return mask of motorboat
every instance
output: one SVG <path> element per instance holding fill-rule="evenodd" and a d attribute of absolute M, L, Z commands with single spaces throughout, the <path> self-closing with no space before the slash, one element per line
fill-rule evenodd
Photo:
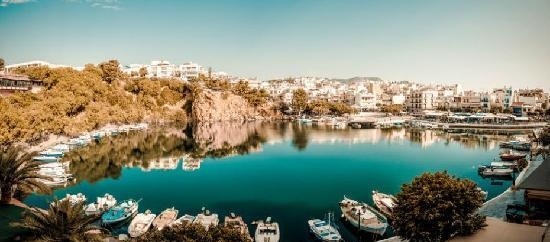
<path fill-rule="evenodd" d="M 40 152 L 39 153 L 40 156 L 51 157 L 62 157 L 64 154 L 64 152 L 59 150 L 47 149 L 47 150 Z"/>
<path fill-rule="evenodd" d="M 47 156 L 41 155 L 39 156 L 35 156 L 31 158 L 36 161 L 49 162 L 56 162 L 61 158 L 54 156 Z"/>
<path fill-rule="evenodd" d="M 190 214 L 186 214 L 177 219 L 168 226 L 172 226 L 185 225 L 193 223 L 194 219 L 195 221 L 195 216 L 189 215 Z"/>
<path fill-rule="evenodd" d="M 376 191 L 372 191 L 373 195 L 372 194 L 373 201 L 376 207 L 385 215 L 389 217 L 393 216 L 392 215 L 393 210 L 397 203 L 397 199 L 392 195 L 390 195 L 382 193 Z"/>
<path fill-rule="evenodd" d="M 85 214 L 91 216 L 96 216 L 100 215 L 111 208 L 116 205 L 117 200 L 111 195 L 107 193 L 102 197 L 97 197 L 96 201 L 97 202 L 88 204 L 85 208 Z"/>
<path fill-rule="evenodd" d="M 483 176 L 511 176 L 513 173 L 513 169 L 505 167 L 482 166 L 479 166 L 478 169 L 478 173 L 482 175 Z"/>
<path fill-rule="evenodd" d="M 224 227 L 230 228 L 234 229 L 238 231 L 242 234 L 251 239 L 247 224 L 246 224 L 241 216 L 237 216 L 233 213 L 230 213 L 230 216 L 226 216 L 224 220 Z"/>
<path fill-rule="evenodd" d="M 350 199 L 344 196 L 344 199 L 339 203 L 344 219 L 354 226 L 363 231 L 380 235 L 383 235 L 386 231 L 388 224 L 387 218 L 376 210 L 367 204 Z"/>
<path fill-rule="evenodd" d="M 515 152 L 509 151 L 511 152 L 505 153 L 500 154 L 500 156 L 501 160 L 506 161 L 513 161 L 525 158 L 526 156 L 526 154 L 523 154 Z"/>
<path fill-rule="evenodd" d="M 342 237 L 336 227 L 333 223 L 332 218 L 332 214 L 328 212 L 326 220 L 316 219 L 308 220 L 308 223 L 310 231 L 318 240 L 325 242 L 335 242 L 342 241 Z"/>
<path fill-rule="evenodd" d="M 177 218 L 178 213 L 179 211 L 173 207 L 165 210 L 160 214 L 155 219 L 153 222 L 153 227 L 154 227 L 159 230 L 161 230 L 165 227 L 173 223 Z"/>
<path fill-rule="evenodd" d="M 280 235 L 279 224 L 271 221 L 271 217 L 267 217 L 266 221 L 260 221 L 257 223 L 257 227 L 255 231 L 255 239 L 254 237 L 255 242 L 278 242 L 280 239 Z"/>
<path fill-rule="evenodd" d="M 140 213 L 135 216 L 132 220 L 128 228 L 128 234 L 133 238 L 138 237 L 142 235 L 146 232 L 148 231 L 156 217 L 156 214 L 153 214 L 150 210 L 146 210 L 144 213 Z"/>
<path fill-rule="evenodd" d="M 210 211 L 209 210 L 205 210 L 204 206 L 202 209 L 202 213 L 198 214 L 193 222 L 194 224 L 198 224 L 202 225 L 207 231 L 211 226 L 216 226 L 220 223 L 219 222 L 218 214 L 214 213 L 210 213 Z"/>
<path fill-rule="evenodd" d="M 105 212 L 101 217 L 101 221 L 103 225 L 109 225 L 118 223 L 126 220 L 133 217 L 137 214 L 138 210 L 138 202 L 132 199 L 126 200 L 116 205 Z"/>

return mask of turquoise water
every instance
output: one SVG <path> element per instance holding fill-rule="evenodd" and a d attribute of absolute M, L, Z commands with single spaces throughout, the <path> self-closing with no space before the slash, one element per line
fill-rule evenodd
<path fill-rule="evenodd" d="M 399 129 L 391 130 L 336 130 L 288 124 L 255 124 L 242 126 L 210 126 L 206 127 L 168 130 L 162 129 L 108 139 L 67 157 L 72 160 L 71 169 L 77 178 L 77 184 L 56 190 L 55 195 L 62 198 L 66 193 L 84 193 L 90 200 L 109 192 L 120 200 L 129 198 L 142 199 L 140 210 L 150 209 L 157 213 L 168 207 L 175 206 L 182 213 L 197 214 L 203 206 L 219 214 L 221 218 L 231 212 L 242 215 L 252 232 L 255 227 L 249 223 L 270 216 L 281 225 L 281 241 L 310 241 L 306 221 L 312 218 L 322 218 L 329 210 L 340 216 L 338 204 L 344 195 L 372 204 L 371 191 L 375 189 L 385 193 L 397 193 L 402 183 L 407 183 L 422 173 L 447 170 L 450 174 L 475 181 L 482 189 L 489 192 L 489 199 L 501 193 L 510 185 L 512 181 L 494 181 L 477 176 L 477 165 L 489 162 L 499 154 L 498 141 L 508 139 L 502 136 L 483 136 L 448 134 L 431 131 Z M 368 235 L 355 233 L 354 229 L 338 222 L 341 231 L 347 241 L 369 241 L 375 239 Z M 186 155 L 202 159 L 200 169 L 193 171 L 184 171 L 178 158 Z M 25 202 L 37 206 L 45 206 L 52 197 L 36 196 L 28 197 Z M 178 164 L 168 169 L 155 169 L 154 160 L 170 157 L 171 165 Z"/>

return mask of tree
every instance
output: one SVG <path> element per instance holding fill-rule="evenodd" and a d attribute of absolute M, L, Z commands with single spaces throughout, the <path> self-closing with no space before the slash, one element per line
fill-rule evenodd
<path fill-rule="evenodd" d="M 473 233 L 485 225 L 485 217 L 476 213 L 478 209 L 483 203 L 484 197 L 475 183 L 469 180 L 456 178 L 444 172 L 438 172 L 434 173 L 426 173 L 414 179 L 411 184 L 402 184 L 401 191 L 396 197 L 398 202 L 393 211 L 393 220 L 392 225 L 397 235 L 412 242 L 423 241 L 445 241 L 457 235 L 467 235 Z"/>
<path fill-rule="evenodd" d="M 292 100 L 291 105 L 293 111 L 298 113 L 298 115 L 302 115 L 301 114 L 307 106 L 308 100 L 308 95 L 306 91 L 301 88 L 294 91 L 293 92 Z"/>
<path fill-rule="evenodd" d="M 381 111 L 387 113 L 397 114 L 403 111 L 403 105 L 397 104 L 391 104 L 389 105 L 385 105 L 381 107 Z"/>
<path fill-rule="evenodd" d="M 103 241 L 100 235 L 93 232 L 101 232 L 101 229 L 93 224 L 97 217 L 85 215 L 83 211 L 83 203 L 72 204 L 68 199 L 60 201 L 54 201 L 47 210 L 33 207 L 26 210 L 23 214 L 22 220 L 11 225 L 23 228 L 30 236 L 24 241 L 53 241 L 74 242 Z"/>
<path fill-rule="evenodd" d="M 3 58 L 0 58 L 0 71 L 2 71 L 5 67 L 5 62 Z"/>
<path fill-rule="evenodd" d="M 148 73 L 146 67 L 141 67 L 139 70 L 139 76 L 142 77 L 148 76 L 147 75 Z"/>
<path fill-rule="evenodd" d="M 32 160 L 33 153 L 23 153 L 21 148 L 17 147 L 10 147 L 4 150 L 0 156 L 0 189 L 1 193 L 0 202 L 4 204 L 9 203 L 13 197 L 16 191 L 24 193 L 37 190 L 43 192 L 50 192 L 49 188 L 37 179 L 48 179 L 41 175 L 37 174 L 39 167 L 39 163 Z"/>
<path fill-rule="evenodd" d="M 106 62 L 104 62 L 99 64 L 99 67 L 102 71 L 102 80 L 110 84 L 114 81 L 122 76 L 122 72 L 120 71 L 119 64 L 118 60 L 110 60 Z"/>
<path fill-rule="evenodd" d="M 135 242 L 164 241 L 186 241 L 192 242 L 196 241 L 205 242 L 251 242 L 251 239 L 237 230 L 230 228 L 219 226 L 210 227 L 208 231 L 202 226 L 197 224 L 185 224 L 166 228 L 160 231 L 156 230 L 150 230 L 145 234 L 130 241 Z"/>
<path fill-rule="evenodd" d="M 550 145 L 550 128 L 546 127 L 548 128 L 544 128 L 542 132 L 540 134 L 539 140 L 542 145 L 545 146 Z"/>

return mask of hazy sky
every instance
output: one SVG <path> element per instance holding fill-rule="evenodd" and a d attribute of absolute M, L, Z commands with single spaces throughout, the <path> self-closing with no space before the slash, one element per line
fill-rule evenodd
<path fill-rule="evenodd" d="M 85 0 L 0 0 L 0 55 L 8 64 L 38 59 L 60 64 L 80 66 L 86 63 L 96 63 L 111 58 L 119 59 L 124 64 L 149 62 L 154 59 L 165 59 L 177 64 L 187 61 L 194 61 L 221 71 L 244 76 L 256 76 L 263 79 L 301 75 L 333 77 L 378 76 L 387 80 L 412 80 L 426 82 L 460 83 L 465 87 L 478 89 L 507 84 L 516 87 L 542 87 L 550 90 L 550 1 L 484 0 L 459 1 L 443 0 L 382 0 L 378 1 L 316 0 L 223 0 L 218 1 L 200 0 L 195 1 Z"/>

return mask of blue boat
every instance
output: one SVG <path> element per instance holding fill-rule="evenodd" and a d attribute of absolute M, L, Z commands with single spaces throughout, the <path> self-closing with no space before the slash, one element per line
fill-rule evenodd
<path fill-rule="evenodd" d="M 125 221 L 135 216 L 138 212 L 138 202 L 132 199 L 128 199 L 130 200 L 125 200 L 111 208 L 101 216 L 101 221 L 102 225 L 108 225 L 115 224 L 120 222 Z"/>

